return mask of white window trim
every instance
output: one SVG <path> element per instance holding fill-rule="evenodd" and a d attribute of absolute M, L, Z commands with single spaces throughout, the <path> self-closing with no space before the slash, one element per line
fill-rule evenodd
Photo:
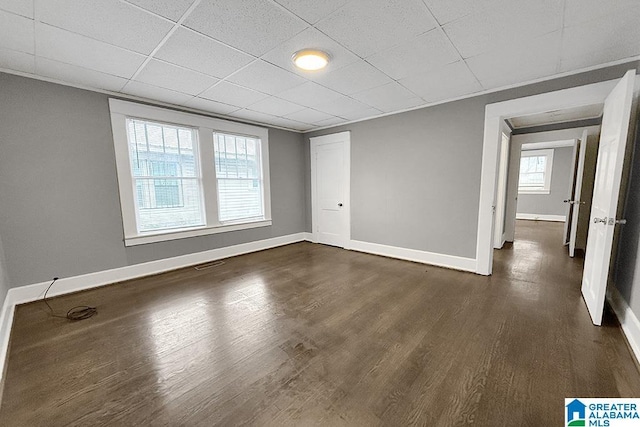
<path fill-rule="evenodd" d="M 531 189 L 524 187 L 518 187 L 518 194 L 539 194 L 546 195 L 550 194 L 551 182 L 552 171 L 553 165 L 553 159 L 554 149 L 542 149 L 540 150 L 521 150 L 521 158 L 524 157 L 547 156 L 547 159 L 545 171 L 545 180 L 543 189 Z"/>
<path fill-rule="evenodd" d="M 109 98 L 121 208 L 122 212 L 125 246 L 130 246 L 246 229 L 268 226 L 272 225 L 271 210 L 268 129 L 255 126 L 152 106 Z M 134 118 L 197 128 L 201 180 L 210 184 L 203 186 L 203 201 L 205 216 L 205 226 L 144 232 L 138 232 L 137 227 L 133 182 L 130 165 L 126 122 L 127 118 Z M 252 136 L 260 139 L 261 143 L 263 196 L 264 200 L 264 218 L 221 223 L 218 219 L 217 179 L 215 175 L 213 138 L 214 132 Z M 210 159 L 209 163 L 202 159 Z"/>

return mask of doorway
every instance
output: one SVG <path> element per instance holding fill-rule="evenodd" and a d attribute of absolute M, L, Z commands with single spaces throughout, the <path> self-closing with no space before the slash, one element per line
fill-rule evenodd
<path fill-rule="evenodd" d="M 584 251 L 586 247 L 586 238 L 588 227 L 588 217 L 592 192 L 601 115 L 588 120 L 593 125 L 582 128 L 572 128 L 574 122 L 559 124 L 567 129 L 530 133 L 527 128 L 513 130 L 516 134 L 513 138 L 513 151 L 510 157 L 509 167 L 512 171 L 508 187 L 507 240 L 513 243 L 516 220 L 555 222 L 561 223 L 563 230 L 559 233 L 556 243 L 560 246 L 566 248 L 565 253 L 573 258 L 577 249 Z M 590 153 L 586 157 L 587 147 Z"/>
<path fill-rule="evenodd" d="M 310 138 L 311 167 L 312 213 L 312 240 L 316 243 L 320 243 L 344 248 L 348 248 L 351 239 L 350 212 L 350 131 Z"/>
<path fill-rule="evenodd" d="M 485 123 L 477 247 L 477 273 L 487 275 L 491 274 L 493 266 L 493 240 L 494 226 L 496 221 L 494 216 L 498 183 L 500 126 L 505 118 L 549 113 L 603 103 L 604 111 L 602 126 L 602 140 L 612 142 L 606 144 L 608 152 L 604 155 L 602 143 L 599 149 L 595 185 L 594 200 L 606 200 L 601 210 L 609 215 L 596 218 L 596 224 L 601 223 L 608 231 L 596 234 L 602 239 L 591 241 L 595 231 L 591 227 L 583 280 L 583 296 L 594 324 L 599 325 L 602 320 L 602 313 L 607 282 L 606 272 L 611 260 L 611 253 L 614 230 L 605 226 L 616 226 L 617 203 L 620 187 L 635 82 L 637 78 L 634 70 L 629 70 L 622 79 L 558 91 L 489 105 L 486 108 Z"/>

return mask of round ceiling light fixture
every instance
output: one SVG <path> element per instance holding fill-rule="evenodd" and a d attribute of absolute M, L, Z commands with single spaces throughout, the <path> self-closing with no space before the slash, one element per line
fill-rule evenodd
<path fill-rule="evenodd" d="M 301 69 L 307 71 L 314 71 L 319 70 L 326 67 L 329 61 L 329 55 L 326 53 L 318 50 L 306 49 L 298 52 L 293 55 L 293 61 L 296 66 Z"/>

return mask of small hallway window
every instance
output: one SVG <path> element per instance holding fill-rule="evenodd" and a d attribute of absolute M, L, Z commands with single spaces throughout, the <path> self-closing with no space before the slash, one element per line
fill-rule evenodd
<path fill-rule="evenodd" d="M 522 151 L 521 155 L 518 193 L 541 194 L 550 194 L 550 189 L 553 159 L 553 149 L 546 149 L 544 150 L 536 150 Z"/>

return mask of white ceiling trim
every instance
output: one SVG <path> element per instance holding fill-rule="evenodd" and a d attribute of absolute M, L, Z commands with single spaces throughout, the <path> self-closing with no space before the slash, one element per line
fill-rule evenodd
<path fill-rule="evenodd" d="M 122 98 L 140 101 L 151 104 L 189 111 L 211 117 L 228 119 L 245 123 L 270 127 L 295 132 L 301 134 L 324 130 L 398 114 L 470 98 L 551 80 L 631 62 L 640 61 L 640 55 L 636 56 L 562 73 L 555 75 L 483 91 L 413 107 L 393 112 L 385 113 L 366 118 L 347 121 L 334 125 L 319 127 L 304 131 L 266 123 L 242 119 L 235 117 L 168 103 L 118 92 L 106 90 L 46 77 L 30 73 L 4 68 L 0 68 L 0 72 L 58 84 L 62 85 L 109 95 Z"/>

